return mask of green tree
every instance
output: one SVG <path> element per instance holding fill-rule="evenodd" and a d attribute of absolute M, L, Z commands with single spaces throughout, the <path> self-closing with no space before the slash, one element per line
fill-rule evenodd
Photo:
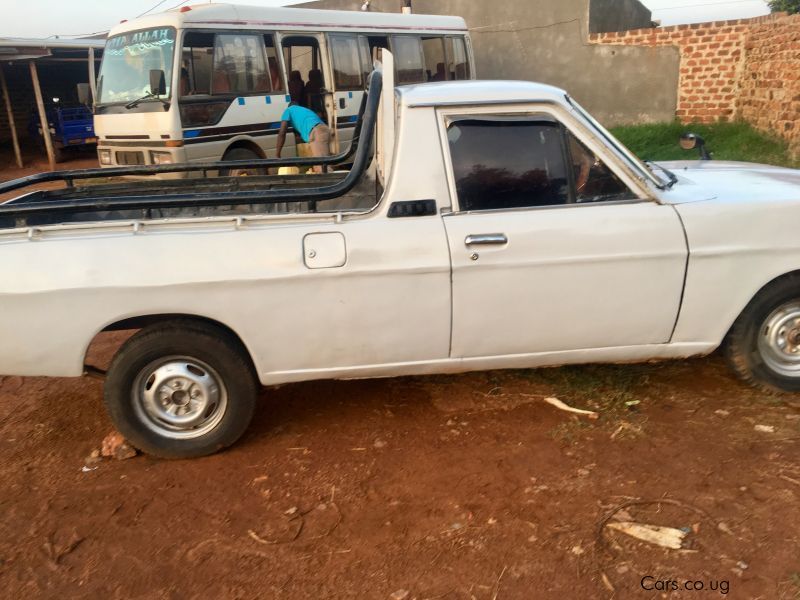
<path fill-rule="evenodd" d="M 787 12 L 790 14 L 800 13 L 800 0 L 768 0 L 768 5 L 772 12 Z"/>

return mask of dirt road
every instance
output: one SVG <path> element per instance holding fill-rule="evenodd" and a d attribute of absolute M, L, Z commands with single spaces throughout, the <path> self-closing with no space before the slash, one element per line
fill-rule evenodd
<path fill-rule="evenodd" d="M 664 598 L 732 597 L 796 599 L 800 591 L 800 410 L 788 399 L 766 397 L 733 381 L 719 358 L 643 366 L 578 367 L 535 371 L 478 373 L 460 376 L 298 384 L 265 391 L 253 427 L 240 443 L 223 454 L 200 460 L 168 462 L 142 456 L 123 462 L 107 461 L 86 472 L 83 461 L 109 430 L 98 381 L 4 378 L 0 386 L 0 583 L 7 598 L 374 598 L 485 599 L 662 597 L 659 591 L 671 580 L 680 588 Z M 662 498 L 679 503 L 634 505 L 614 513 L 609 519 L 685 528 L 684 550 L 668 550 L 599 526 L 603 518 L 627 501 Z M 541 401 L 547 395 L 603 414 L 597 422 L 570 415 Z"/>
<path fill-rule="evenodd" d="M 49 170 L 48 160 L 39 153 L 28 148 L 24 153 L 24 165 L 23 169 L 17 168 L 12 153 L 7 149 L 0 149 L 0 182 L 21 178 L 44 172 Z M 66 161 L 56 165 L 56 170 L 74 170 L 94 168 L 99 167 L 96 155 L 87 148 L 78 153 L 71 153 Z M 64 187 L 64 182 L 50 182 L 25 188 L 0 195 L 0 203 L 36 190 L 57 189 Z"/>

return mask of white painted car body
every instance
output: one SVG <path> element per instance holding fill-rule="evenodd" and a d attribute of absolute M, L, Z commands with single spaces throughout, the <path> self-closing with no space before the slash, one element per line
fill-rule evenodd
<path fill-rule="evenodd" d="M 670 163 L 680 179 L 671 189 L 619 146 L 558 88 L 522 82 L 457 82 L 397 88 L 395 138 L 387 138 L 379 154 L 391 145 L 392 167 L 382 198 L 371 211 L 87 223 L 1 230 L 0 238 L 0 374 L 78 376 L 83 373 L 86 350 L 97 333 L 123 320 L 150 315 L 189 315 L 220 322 L 240 337 L 250 355 L 263 385 L 324 378 L 351 378 L 546 366 L 571 363 L 636 361 L 706 354 L 716 349 L 737 316 L 763 286 L 780 275 L 800 269 L 800 171 L 773 167 L 717 162 Z M 630 187 L 637 200 L 469 213 L 459 211 L 449 159 L 445 124 L 456 114 L 549 114 L 565 125 Z M 393 201 L 435 199 L 437 214 L 411 218 L 387 218 Z M 508 244 L 476 250 L 464 242 L 468 235 L 505 233 Z"/>

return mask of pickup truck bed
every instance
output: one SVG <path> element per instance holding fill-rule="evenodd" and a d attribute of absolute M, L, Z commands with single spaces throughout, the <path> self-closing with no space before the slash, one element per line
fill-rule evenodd
<path fill-rule="evenodd" d="M 0 229 L 98 221 L 253 215 L 258 214 L 289 214 L 340 211 L 359 211 L 371 209 L 377 201 L 374 169 L 369 167 L 351 191 L 337 197 L 316 202 L 304 201 L 253 201 L 202 206 L 189 204 L 185 206 L 128 208 L 114 210 L 112 205 L 123 200 L 148 196 L 153 198 L 195 195 L 219 197 L 247 193 L 316 190 L 342 184 L 349 173 L 342 171 L 324 174 L 283 176 L 279 175 L 194 179 L 123 181 L 35 191 L 1 205 L 8 210 L 18 207 L 26 209 L 49 206 L 54 203 L 75 205 L 75 210 L 56 213 L 40 211 L 6 217 L 0 211 Z M 85 202 L 99 203 L 106 199 L 108 210 L 84 210 L 81 205 Z"/>

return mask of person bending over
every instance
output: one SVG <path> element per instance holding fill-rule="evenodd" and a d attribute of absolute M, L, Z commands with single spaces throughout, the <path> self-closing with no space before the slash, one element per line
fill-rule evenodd
<path fill-rule="evenodd" d="M 288 129 L 290 125 L 305 143 L 309 143 L 313 157 L 325 157 L 330 155 L 329 143 L 330 139 L 330 132 L 328 127 L 319 117 L 316 113 L 295 103 L 291 103 L 284 112 L 281 118 L 281 125 L 276 146 L 277 158 L 281 157 Z M 322 166 L 314 166 L 314 172 L 319 173 L 323 172 Z"/>

